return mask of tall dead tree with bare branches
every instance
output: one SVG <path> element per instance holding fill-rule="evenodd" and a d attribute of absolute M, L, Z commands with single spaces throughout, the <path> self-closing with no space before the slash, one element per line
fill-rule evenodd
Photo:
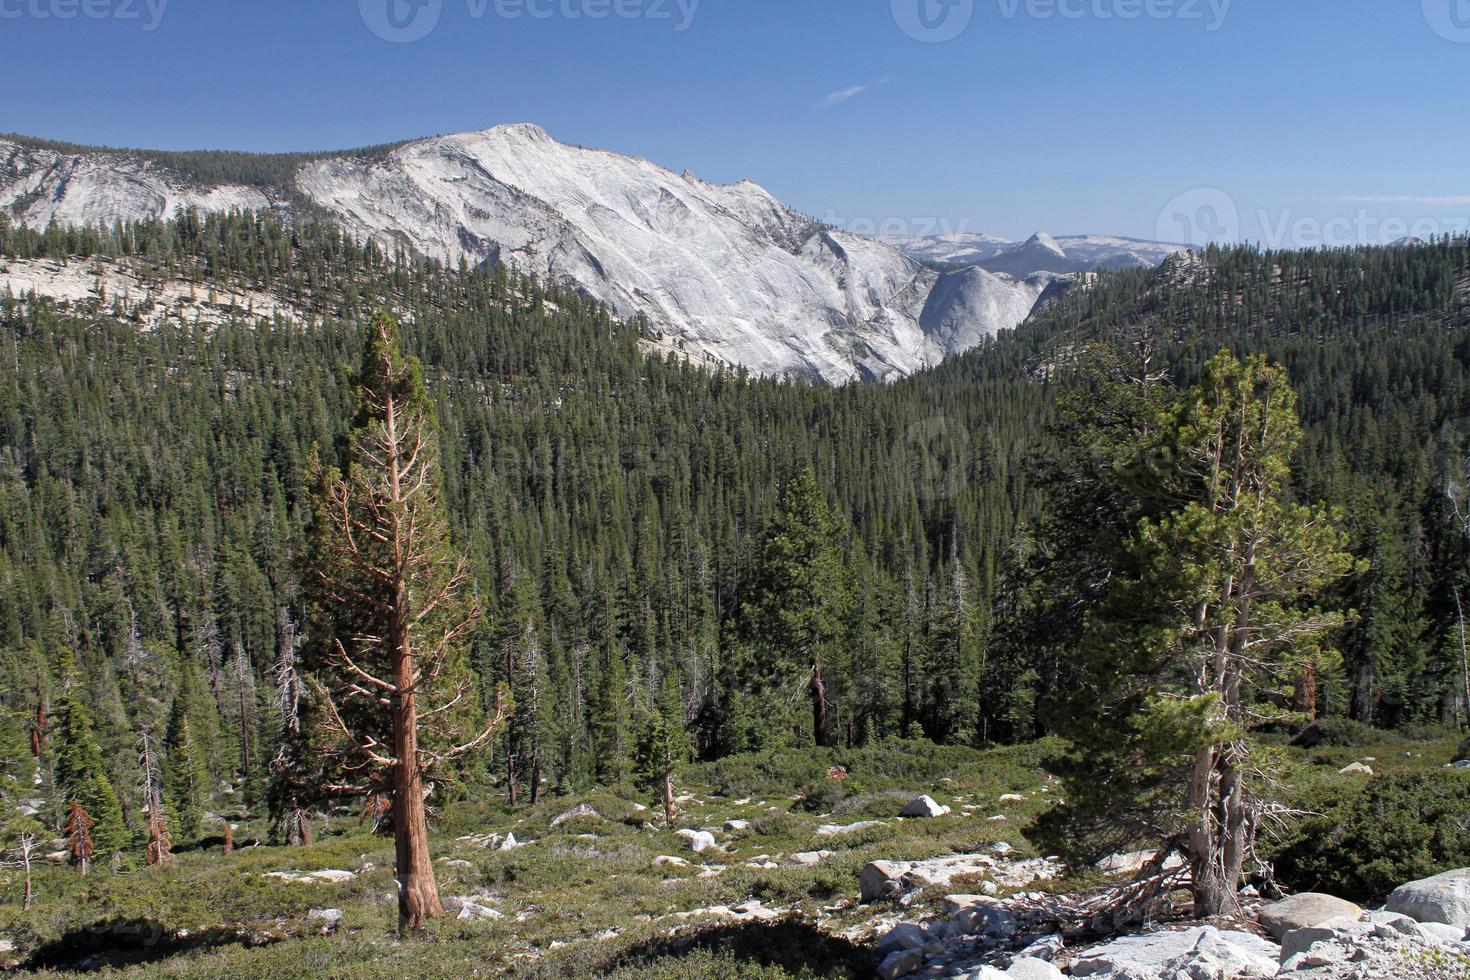
<path fill-rule="evenodd" d="M 307 580 L 312 619 L 310 641 L 304 656 L 319 710 L 326 750 L 341 778 L 331 791 L 389 798 L 395 839 L 400 931 L 416 930 L 442 911 L 430 855 L 426 803 L 435 769 L 487 744 L 503 724 L 508 704 L 500 697 L 486 720 L 464 662 L 464 646 L 483 615 L 479 602 L 469 593 L 469 564 L 452 550 L 440 495 L 436 424 L 417 360 L 401 353 L 397 324 L 382 312 L 373 321 L 357 386 L 358 413 L 336 470 L 314 465 L 315 510 Z"/>

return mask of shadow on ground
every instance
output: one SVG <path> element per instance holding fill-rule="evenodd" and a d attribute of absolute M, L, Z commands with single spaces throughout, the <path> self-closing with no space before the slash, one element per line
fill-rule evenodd
<path fill-rule="evenodd" d="M 574 951 L 564 956 L 546 958 L 526 975 L 543 976 L 581 975 L 628 980 L 633 978 L 768 977 L 833 978 L 837 980 L 868 980 L 876 976 L 873 951 L 827 934 L 809 924 L 795 919 L 716 925 L 640 941 L 620 947 Z"/>
<path fill-rule="evenodd" d="M 212 929 L 180 934 L 167 929 L 160 923 L 145 919 L 120 919 L 98 922 L 68 932 L 58 939 L 36 948 L 23 966 L 30 970 L 44 969 L 65 972 L 90 972 L 104 969 L 155 963 L 187 953 L 229 945 L 256 946 L 267 945 L 276 939 L 249 932 L 229 929 Z"/>

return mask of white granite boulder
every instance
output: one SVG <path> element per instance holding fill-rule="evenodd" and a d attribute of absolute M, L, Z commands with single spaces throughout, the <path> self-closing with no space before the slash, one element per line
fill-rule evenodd
<path fill-rule="evenodd" d="M 1277 976 L 1280 951 L 1275 945 L 1256 935 L 1238 931 L 1223 931 L 1211 926 L 1198 926 L 1180 931 L 1166 931 L 1127 937 L 1082 953 L 1070 964 L 1073 977 L 1098 977 L 1110 980 L 1175 980 L 1182 977 L 1191 980 L 1244 980 L 1248 978 L 1272 978 Z"/>
<path fill-rule="evenodd" d="M 913 800 L 903 808 L 900 815 L 906 818 L 934 818 L 946 815 L 951 812 L 950 808 L 939 804 L 929 796 L 925 795 Z"/>
<path fill-rule="evenodd" d="M 1470 869 L 1458 869 L 1400 886 L 1389 897 L 1384 910 L 1406 915 L 1420 922 L 1442 923 L 1465 929 L 1470 928 Z"/>
<path fill-rule="evenodd" d="M 1293 930 L 1326 924 L 1337 920 L 1356 921 L 1362 914 L 1362 909 L 1353 903 L 1323 893 L 1300 893 L 1261 908 L 1258 916 L 1261 924 L 1278 942 L 1287 933 Z"/>

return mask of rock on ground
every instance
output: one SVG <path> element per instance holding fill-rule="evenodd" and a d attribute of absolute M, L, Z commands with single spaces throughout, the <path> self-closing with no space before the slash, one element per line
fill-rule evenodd
<path fill-rule="evenodd" d="M 691 850 L 698 853 L 713 849 L 718 845 L 714 837 L 710 832 L 685 829 L 678 831 L 678 836 L 683 837 L 688 843 Z"/>
<path fill-rule="evenodd" d="M 815 832 L 818 837 L 829 837 L 852 833 L 875 827 L 884 826 L 882 821 L 862 821 L 848 825 L 838 825 L 832 824 L 819 826 Z"/>
<path fill-rule="evenodd" d="M 1405 932 L 1394 925 L 1373 922 L 1375 916 L 1369 915 L 1366 929 L 1340 926 L 1336 929 L 1316 927 L 1298 932 L 1328 933 L 1332 934 L 1283 959 L 1280 976 L 1304 980 L 1463 980 L 1470 968 L 1470 947 L 1456 947 Z M 1297 933 L 1287 933 L 1287 940 L 1293 939 Z"/>
<path fill-rule="evenodd" d="M 1278 942 L 1287 932 L 1310 926 L 1315 926 L 1341 919 L 1356 920 L 1362 915 L 1362 909 L 1353 903 L 1323 893 L 1301 893 L 1259 909 L 1259 922 Z"/>
<path fill-rule="evenodd" d="M 1073 977 L 1105 977 L 1111 980 L 1241 980 L 1245 978 L 1271 978 L 1277 976 L 1279 951 L 1275 945 L 1253 934 L 1236 931 L 1223 931 L 1211 926 L 1197 926 L 1186 930 L 1170 931 L 1126 937 L 1082 953 L 1070 964 Z"/>
<path fill-rule="evenodd" d="M 894 952 L 888 955 L 881 963 L 878 969 L 878 976 L 884 980 L 892 980 L 909 975 L 917 970 L 923 965 L 924 955 L 921 949 L 908 949 Z"/>
<path fill-rule="evenodd" d="M 1016 959 L 1003 975 L 1015 980 L 1065 980 L 1064 974 L 1054 965 L 1042 959 L 1030 957 Z"/>
<path fill-rule="evenodd" d="M 587 804 L 581 804 L 555 818 L 549 826 L 553 829 L 557 828 L 570 821 L 578 818 L 601 819 L 601 815 L 591 806 Z"/>
<path fill-rule="evenodd" d="M 918 798 L 905 805 L 900 815 L 907 818 L 934 818 L 945 815 L 951 812 L 949 807 L 940 805 L 930 797 L 926 795 Z"/>
<path fill-rule="evenodd" d="M 1470 869 L 1459 869 L 1401 886 L 1391 894 L 1385 907 L 1387 911 L 1408 915 L 1420 922 L 1436 922 L 1456 926 L 1462 929 L 1470 928 Z"/>
<path fill-rule="evenodd" d="M 1157 851 L 1140 851 L 1114 854 L 1098 862 L 1096 866 L 1098 870 L 1108 874 L 1136 874 L 1157 856 Z M 1183 858 L 1177 854 L 1171 854 L 1165 859 L 1164 870 L 1172 870 L 1183 866 Z"/>

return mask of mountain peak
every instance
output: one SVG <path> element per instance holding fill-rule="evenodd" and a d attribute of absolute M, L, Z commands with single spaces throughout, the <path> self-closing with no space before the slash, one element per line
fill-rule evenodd
<path fill-rule="evenodd" d="M 484 131 L 488 135 L 496 135 L 530 141 L 555 142 L 544 128 L 534 123 L 514 123 L 496 126 Z"/>
<path fill-rule="evenodd" d="M 1066 252 L 1051 235 L 1043 231 L 1039 231 L 1034 234 L 1023 244 L 1023 248 L 1038 248 L 1051 252 L 1060 257 L 1066 258 Z"/>

